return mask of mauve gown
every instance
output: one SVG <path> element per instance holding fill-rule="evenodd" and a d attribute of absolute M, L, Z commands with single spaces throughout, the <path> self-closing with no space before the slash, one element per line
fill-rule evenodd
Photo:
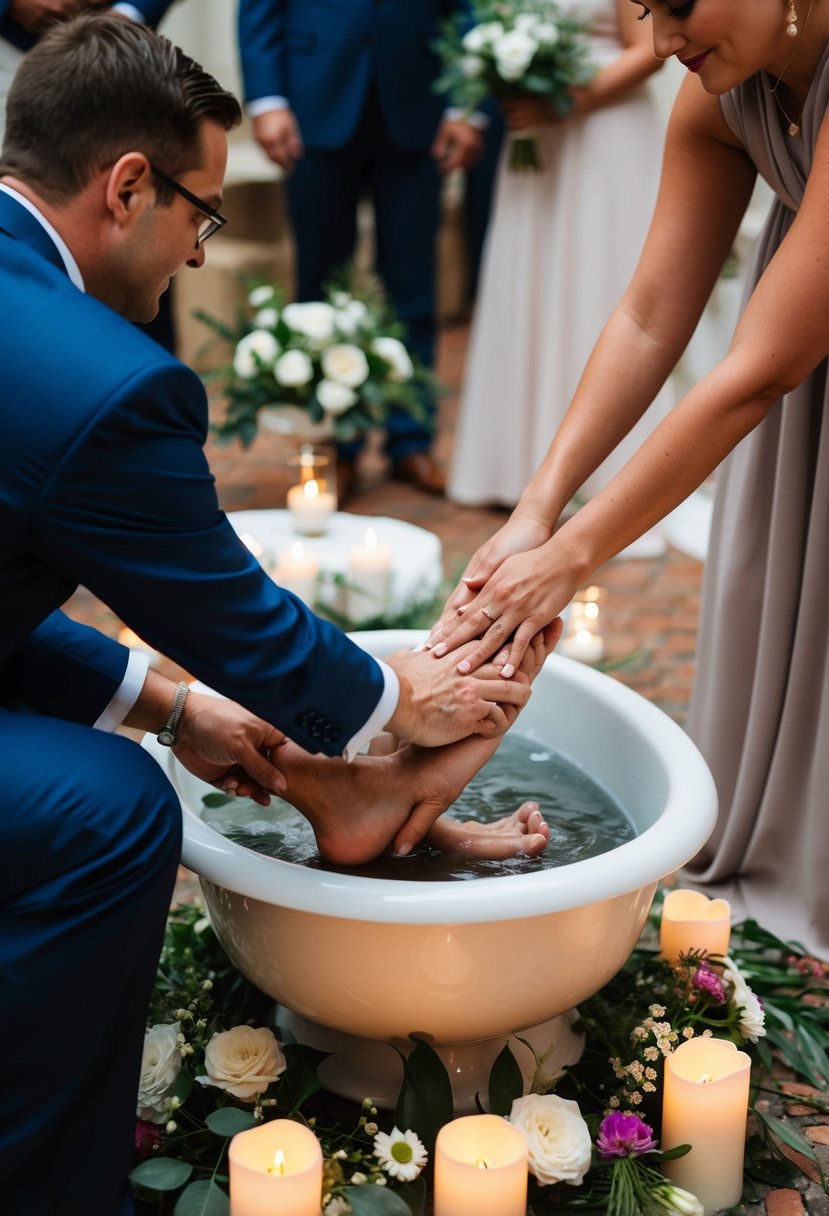
<path fill-rule="evenodd" d="M 823 958 L 829 958 L 829 506 L 829 413 L 827 409 L 827 360 L 807 380 L 777 403 L 760 426 L 744 439 L 719 469 L 711 545 L 705 572 L 696 679 L 688 729 L 712 769 L 720 798 L 720 818 L 712 839 L 685 872 L 694 884 L 731 899 L 738 914 L 749 914 L 782 937 L 796 939 Z M 829 49 L 827 45 L 805 105 L 801 136 L 792 138 L 769 90 L 774 81 L 761 73 L 722 99 L 724 116 L 777 196 L 757 247 L 748 285 L 755 283 L 790 228 L 804 192 L 821 123 L 829 104 Z"/>

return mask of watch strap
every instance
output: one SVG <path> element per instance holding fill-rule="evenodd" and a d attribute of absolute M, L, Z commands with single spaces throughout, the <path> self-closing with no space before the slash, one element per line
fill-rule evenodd
<path fill-rule="evenodd" d="M 157 739 L 162 745 L 170 747 L 175 743 L 179 722 L 189 689 L 188 685 L 180 681 L 177 686 L 167 720 L 157 734 Z"/>

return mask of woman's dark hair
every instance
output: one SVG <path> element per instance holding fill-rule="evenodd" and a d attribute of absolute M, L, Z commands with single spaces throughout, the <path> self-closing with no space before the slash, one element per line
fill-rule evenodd
<path fill-rule="evenodd" d="M 7 100 L 6 131 L 0 163 L 0 174 L 11 174 L 32 185 L 48 201 L 57 202 L 78 194 L 94 174 L 129 151 L 140 151 L 172 177 L 199 165 L 201 120 L 211 119 L 228 131 L 242 120 L 238 100 L 218 84 L 214 78 L 167 39 L 129 20 L 105 15 L 85 15 L 53 26 L 25 57 L 16 74 Z M 167 202 L 165 186 L 159 181 L 159 202 Z"/>

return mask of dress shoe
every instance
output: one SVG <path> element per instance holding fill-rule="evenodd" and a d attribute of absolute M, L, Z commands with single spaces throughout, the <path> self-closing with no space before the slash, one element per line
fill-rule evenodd
<path fill-rule="evenodd" d="M 408 455 L 393 463 L 393 477 L 397 480 L 411 484 L 423 491 L 435 495 L 444 495 L 446 488 L 446 478 L 434 462 L 430 454 L 426 451 L 420 451 Z"/>
<path fill-rule="evenodd" d="M 337 492 L 337 503 L 338 509 L 342 509 L 346 503 L 354 496 L 357 476 L 355 462 L 351 460 L 345 460 L 340 458 L 337 462 L 336 472 Z"/>

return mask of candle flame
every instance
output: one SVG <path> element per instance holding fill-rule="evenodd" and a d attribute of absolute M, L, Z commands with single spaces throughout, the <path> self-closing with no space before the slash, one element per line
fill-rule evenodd
<path fill-rule="evenodd" d="M 366 529 L 364 540 L 365 547 L 368 551 L 372 552 L 376 551 L 378 544 L 377 534 L 374 528 L 370 527 Z"/>
<path fill-rule="evenodd" d="M 305 481 L 303 485 L 303 489 L 306 499 L 315 499 L 319 493 L 319 486 L 318 481 L 312 478 Z"/>
<path fill-rule="evenodd" d="M 484 1159 L 478 1159 L 475 1163 L 478 1169 L 485 1170 L 489 1169 L 489 1163 Z"/>
<path fill-rule="evenodd" d="M 294 561 L 301 562 L 305 556 L 305 549 L 304 544 L 300 541 L 296 541 L 291 548 L 291 555 Z"/>
<path fill-rule="evenodd" d="M 583 644 L 585 644 L 591 640 L 592 636 L 591 629 L 585 628 L 578 630 L 575 636 L 577 641 Z"/>
<path fill-rule="evenodd" d="M 275 1175 L 284 1176 L 285 1170 L 284 1153 L 282 1149 L 279 1149 L 275 1152 L 273 1165 L 269 1168 L 268 1173 Z"/>
<path fill-rule="evenodd" d="M 594 620 L 598 618 L 599 614 L 599 604 L 593 601 L 590 601 L 584 604 L 584 614 L 586 618 L 589 618 Z"/>
<path fill-rule="evenodd" d="M 261 556 L 265 547 L 250 534 L 246 533 L 239 537 L 254 557 Z"/>

